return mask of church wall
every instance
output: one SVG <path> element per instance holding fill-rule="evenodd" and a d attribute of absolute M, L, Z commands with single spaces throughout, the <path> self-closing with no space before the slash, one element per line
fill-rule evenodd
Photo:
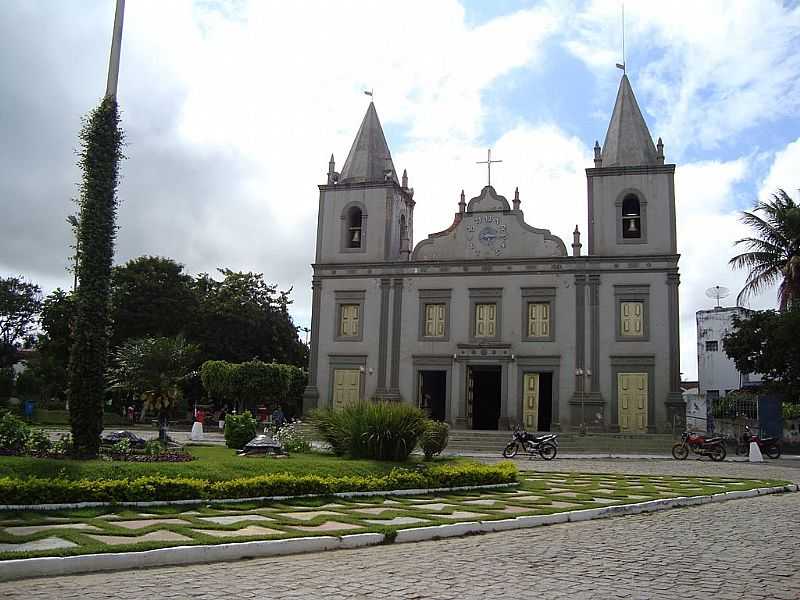
<path fill-rule="evenodd" d="M 592 208 L 594 219 L 590 213 L 590 241 L 589 252 L 595 256 L 664 254 L 675 253 L 675 222 L 673 174 L 665 167 L 661 167 L 659 171 L 598 176 L 590 176 L 589 181 Z M 618 243 L 619 229 L 618 204 L 628 192 L 636 193 L 642 200 L 642 213 L 647 215 L 642 225 L 644 244 L 627 240 L 623 243 Z"/>

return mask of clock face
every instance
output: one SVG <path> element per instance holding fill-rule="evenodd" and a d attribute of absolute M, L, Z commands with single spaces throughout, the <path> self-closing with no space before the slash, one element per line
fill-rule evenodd
<path fill-rule="evenodd" d="M 480 215 L 473 217 L 473 222 L 466 225 L 466 238 L 469 251 L 476 256 L 500 256 L 506 248 L 506 242 L 508 235 L 507 227 L 502 221 L 500 217 L 492 215 Z"/>

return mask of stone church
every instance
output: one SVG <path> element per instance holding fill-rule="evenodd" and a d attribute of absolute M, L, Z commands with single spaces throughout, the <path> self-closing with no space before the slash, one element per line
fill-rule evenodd
<path fill-rule="evenodd" d="M 384 398 L 416 404 L 457 429 L 504 429 L 520 423 L 528 430 L 557 431 L 661 432 L 682 421 L 685 410 L 680 388 L 678 270 L 673 164 L 666 164 L 661 140 L 654 144 L 627 77 L 623 75 L 602 150 L 596 141 L 593 166 L 586 169 L 588 228 L 585 253 L 577 226 L 570 248 L 550 231 L 526 224 L 519 194 L 515 190 L 511 202 L 489 185 L 468 201 L 463 191 L 451 225 L 414 244 L 414 190 L 409 187 L 405 172 L 398 177 L 374 104 L 370 103 L 341 172 L 336 172 L 333 155 L 320 193 L 313 281 L 312 328 L 309 384 L 304 395 L 304 408 L 340 406 L 358 399 Z"/>

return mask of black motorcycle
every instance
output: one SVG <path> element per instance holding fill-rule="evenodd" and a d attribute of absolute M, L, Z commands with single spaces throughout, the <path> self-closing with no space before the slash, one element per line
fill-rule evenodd
<path fill-rule="evenodd" d="M 512 436 L 512 440 L 504 449 L 502 455 L 506 458 L 513 458 L 521 450 L 526 453 L 531 457 L 537 454 L 544 460 L 551 460 L 556 457 L 558 445 L 558 434 L 554 433 L 549 433 L 541 436 L 537 436 L 515 426 Z"/>

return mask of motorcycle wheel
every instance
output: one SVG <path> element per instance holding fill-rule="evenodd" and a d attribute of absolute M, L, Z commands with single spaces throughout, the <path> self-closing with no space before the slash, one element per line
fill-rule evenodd
<path fill-rule="evenodd" d="M 712 460 L 718 462 L 724 460 L 726 456 L 726 450 L 724 444 L 719 444 L 710 450 L 709 454 Z"/>
<path fill-rule="evenodd" d="M 517 455 L 518 449 L 518 445 L 514 442 L 510 442 L 504 449 L 502 455 L 506 458 L 512 458 Z"/>
<path fill-rule="evenodd" d="M 768 457 L 772 459 L 778 459 L 781 455 L 781 447 L 777 444 L 769 446 L 765 449 L 765 453 Z"/>
<path fill-rule="evenodd" d="M 556 446 L 550 443 L 546 443 L 541 445 L 539 449 L 539 453 L 542 459 L 547 460 L 551 460 L 555 458 L 557 454 L 557 450 Z"/>
<path fill-rule="evenodd" d="M 672 446 L 672 454 L 675 460 L 685 460 L 689 453 L 689 451 L 686 445 L 681 443 L 677 443 Z"/>
<path fill-rule="evenodd" d="M 749 445 L 741 444 L 737 444 L 736 449 L 736 454 L 740 456 L 741 456 L 749 454 Z"/>

